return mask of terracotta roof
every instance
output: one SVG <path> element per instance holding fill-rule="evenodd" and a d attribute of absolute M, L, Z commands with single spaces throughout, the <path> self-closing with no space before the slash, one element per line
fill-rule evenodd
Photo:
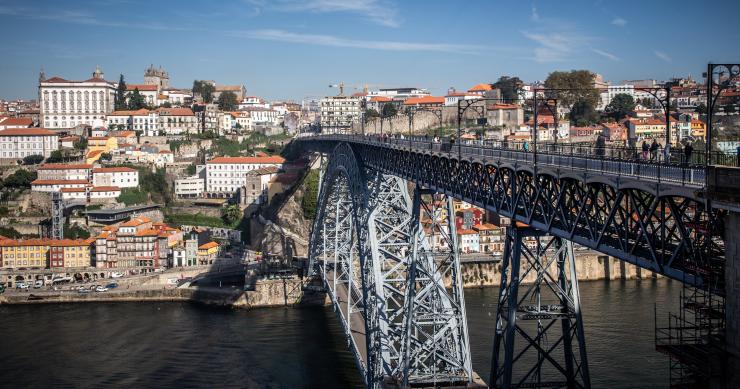
<path fill-rule="evenodd" d="M 372 102 L 389 102 L 394 101 L 390 98 L 385 96 L 374 96 L 370 98 L 371 103 Z"/>
<path fill-rule="evenodd" d="M 489 91 L 494 89 L 491 84 L 483 83 L 474 86 L 467 91 L 472 92 L 478 92 Z"/>
<path fill-rule="evenodd" d="M 92 169 L 94 165 L 90 164 L 50 164 L 48 163 L 38 167 L 38 170 L 63 170 L 84 169 Z"/>
<path fill-rule="evenodd" d="M 112 132 L 111 135 L 111 136 L 116 137 L 130 137 L 135 136 L 135 131 L 129 131 L 127 130 L 123 131 Z"/>
<path fill-rule="evenodd" d="M 72 135 L 68 136 L 62 137 L 58 140 L 63 142 L 68 141 L 76 141 L 80 139 L 80 137 L 75 135 Z"/>
<path fill-rule="evenodd" d="M 205 250 L 220 246 L 218 244 L 218 243 L 212 241 L 204 244 L 198 247 L 198 249 L 202 249 Z"/>
<path fill-rule="evenodd" d="M 477 224 L 473 226 L 473 229 L 480 231 L 481 231 L 497 230 L 501 228 L 490 223 L 480 223 L 482 224 Z"/>
<path fill-rule="evenodd" d="M 64 193 L 78 193 L 85 192 L 86 189 L 83 187 L 68 188 L 64 187 L 66 188 L 61 188 L 61 192 Z"/>
<path fill-rule="evenodd" d="M 108 167 L 106 168 L 94 168 L 93 170 L 93 174 L 98 173 L 106 173 L 125 172 L 136 172 L 137 170 L 132 168 L 124 167 Z"/>
<path fill-rule="evenodd" d="M 93 192 L 103 192 L 118 191 L 122 190 L 119 187 L 115 186 L 96 186 L 98 187 L 94 187 L 90 190 Z"/>
<path fill-rule="evenodd" d="M 114 111 L 108 114 L 107 116 L 145 116 L 149 115 L 150 111 L 146 108 L 142 108 L 142 109 L 131 111 L 133 110 L 126 110 Z"/>
<path fill-rule="evenodd" d="M 89 140 L 99 140 L 103 141 L 104 140 L 106 141 L 110 139 L 112 137 L 104 136 L 92 136 L 87 138 Z"/>
<path fill-rule="evenodd" d="M 56 239 L 30 239 L 24 240 L 2 239 L 0 242 L 0 246 L 6 247 L 29 246 L 51 246 L 55 247 L 64 246 L 88 246 L 89 242 L 85 240 L 81 239 L 74 240 L 70 239 L 54 240 Z"/>
<path fill-rule="evenodd" d="M 216 85 L 215 87 L 215 91 L 240 91 L 242 90 L 242 86 L 238 85 Z"/>
<path fill-rule="evenodd" d="M 494 104 L 487 109 L 497 109 L 506 110 L 513 109 L 517 109 L 520 107 L 514 104 Z"/>
<path fill-rule="evenodd" d="M 460 229 L 456 231 L 458 235 L 477 235 L 477 231 L 465 229 Z"/>
<path fill-rule="evenodd" d="M 0 131 L 0 136 L 57 136 L 57 133 L 44 128 L 15 128 L 13 129 L 6 129 Z"/>
<path fill-rule="evenodd" d="M 46 180 L 36 179 L 30 184 L 35 185 L 72 185 L 89 184 L 88 180 Z"/>
<path fill-rule="evenodd" d="M 268 157 L 216 157 L 206 163 L 208 164 L 281 164 L 285 162 L 285 159 L 279 156 L 272 156 Z"/>
<path fill-rule="evenodd" d="M 161 150 L 157 153 L 162 154 L 172 154 L 172 152 L 168 150 Z"/>
<path fill-rule="evenodd" d="M 7 118 L 1 121 L 0 120 L 0 125 L 7 126 L 11 125 L 16 126 L 22 126 L 29 127 L 33 124 L 33 120 L 30 118 Z"/>
<path fill-rule="evenodd" d="M 155 111 L 159 114 L 165 116 L 194 116 L 193 111 L 189 108 L 172 107 L 174 108 L 159 108 Z"/>
<path fill-rule="evenodd" d="M 147 223 L 151 222 L 150 218 L 141 216 L 143 217 L 140 217 L 134 218 L 120 225 L 123 227 L 134 227 Z"/>
<path fill-rule="evenodd" d="M 103 150 L 96 150 L 89 152 L 87 155 L 88 158 L 92 158 L 97 156 L 103 153 Z"/>
<path fill-rule="evenodd" d="M 426 96 L 420 97 L 411 97 L 405 100 L 404 105 L 414 105 L 433 104 L 442 105 L 445 101 L 444 97 Z"/>
<path fill-rule="evenodd" d="M 135 91 L 133 90 L 137 89 L 140 91 L 157 91 L 158 89 L 157 85 L 136 84 L 127 84 L 127 91 Z"/>

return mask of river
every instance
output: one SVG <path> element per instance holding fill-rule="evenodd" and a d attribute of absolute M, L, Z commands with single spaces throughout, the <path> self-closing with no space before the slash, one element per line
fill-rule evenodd
<path fill-rule="evenodd" d="M 213 387 L 286 388 L 344 388 L 361 386 L 360 378 L 331 308 L 281 308 L 240 311 L 213 308 L 184 303 L 85 303 L 57 305 L 1 306 L 0 315 L 4 318 L 0 333 L 0 387 L 146 387 L 169 388 Z M 592 383 L 595 388 L 629 387 L 638 388 L 663 387 L 667 385 L 668 363 L 666 358 L 653 350 L 653 304 L 664 309 L 676 309 L 681 285 L 667 280 L 586 281 L 580 284 Z M 497 288 L 465 290 L 474 369 L 487 381 L 489 370 Z"/>

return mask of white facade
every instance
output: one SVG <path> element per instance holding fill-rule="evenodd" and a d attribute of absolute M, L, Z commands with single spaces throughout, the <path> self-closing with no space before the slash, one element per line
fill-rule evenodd
<path fill-rule="evenodd" d="M 251 121 L 252 123 L 265 124 L 279 124 L 281 116 L 279 112 L 271 109 L 249 109 L 248 111 L 250 115 Z"/>
<path fill-rule="evenodd" d="M 606 90 L 601 90 L 600 95 L 601 99 L 597 110 L 604 110 L 609 104 L 616 95 L 621 94 L 625 94 L 633 97 L 634 99 L 635 94 L 634 85 L 625 84 L 623 85 L 611 85 L 607 86 Z"/>
<path fill-rule="evenodd" d="M 151 111 L 144 109 L 135 111 L 115 111 L 106 116 L 106 125 L 109 129 L 111 125 L 118 127 L 119 126 L 126 130 L 141 131 L 144 136 L 159 136 L 159 114 L 155 111 Z"/>
<path fill-rule="evenodd" d="M 117 187 L 88 187 L 82 188 L 61 188 L 62 199 L 69 200 L 87 200 L 89 194 L 89 199 L 96 200 L 115 199 L 121 195 L 121 190 Z"/>
<path fill-rule="evenodd" d="M 382 89 L 375 91 L 369 91 L 367 95 L 368 98 L 375 96 L 379 96 L 388 97 L 395 100 L 404 100 L 411 97 L 418 97 L 429 96 L 431 95 L 429 91 L 425 89 L 421 88 L 388 88 Z"/>
<path fill-rule="evenodd" d="M 37 169 L 37 177 L 41 180 L 89 180 L 91 176 L 92 165 L 88 164 L 44 164 Z"/>
<path fill-rule="evenodd" d="M 194 176 L 186 178 L 180 179 L 175 180 L 175 196 L 182 198 L 194 198 L 201 197 L 205 192 L 205 179 L 198 176 Z"/>
<path fill-rule="evenodd" d="M 165 89 L 161 91 L 162 95 L 166 96 L 166 100 L 160 102 L 160 104 L 167 102 L 171 103 L 174 106 L 187 105 L 191 103 L 193 97 L 191 92 L 187 90 L 171 89 Z"/>
<path fill-rule="evenodd" d="M 273 166 L 280 168 L 285 161 L 282 157 L 276 156 L 269 157 L 217 157 L 207 162 L 206 167 L 206 191 L 211 195 L 228 195 L 232 194 L 245 185 L 248 172 L 265 167 Z"/>
<path fill-rule="evenodd" d="M 353 122 L 359 121 L 361 117 L 361 103 L 360 98 L 343 96 L 335 96 L 322 99 L 320 104 L 321 112 L 321 121 L 322 131 L 327 132 L 334 132 L 349 128 Z"/>
<path fill-rule="evenodd" d="M 251 108 L 261 108 L 268 109 L 271 107 L 270 103 L 258 97 L 254 96 L 246 96 L 240 103 L 238 108 L 241 110 Z"/>
<path fill-rule="evenodd" d="M 100 69 L 96 69 L 92 78 L 85 81 L 70 81 L 56 76 L 46 80 L 42 72 L 39 79 L 39 87 L 40 126 L 47 128 L 73 128 L 79 125 L 92 125 L 95 119 L 104 119 L 107 114 L 113 111 L 116 91 L 114 84 L 105 80 Z"/>
<path fill-rule="evenodd" d="M 44 180 L 38 179 L 31 182 L 31 187 L 32 191 L 51 193 L 52 192 L 59 192 L 63 188 L 83 188 L 89 186 L 89 181 L 85 180 Z"/>
<path fill-rule="evenodd" d="M 159 129 L 166 135 L 177 135 L 185 133 L 198 133 L 198 121 L 193 111 L 189 108 L 158 108 L 156 111 L 159 116 Z"/>
<path fill-rule="evenodd" d="M 131 168 L 121 167 L 113 167 L 111 168 L 97 168 L 93 169 L 92 174 L 93 181 L 92 182 L 94 186 L 115 186 L 121 188 L 138 187 L 139 183 L 139 174 L 137 170 Z"/>
<path fill-rule="evenodd" d="M 8 129 L 0 131 L 0 159 L 21 159 L 27 156 L 34 155 L 41 155 L 48 158 L 52 152 L 59 149 L 59 137 L 55 132 L 41 128 L 27 128 L 25 129 Z"/>

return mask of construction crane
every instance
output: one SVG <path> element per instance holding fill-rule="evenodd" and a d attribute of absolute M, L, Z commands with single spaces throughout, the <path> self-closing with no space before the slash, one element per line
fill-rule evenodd
<path fill-rule="evenodd" d="M 332 84 L 328 86 L 331 88 L 339 88 L 340 92 L 339 91 L 339 96 L 343 96 L 344 94 L 344 86 L 345 86 L 344 82 L 340 82 L 339 84 Z"/>
<path fill-rule="evenodd" d="M 339 84 L 333 84 L 328 86 L 331 88 L 339 88 L 340 90 L 339 96 L 343 96 L 344 94 L 344 88 L 346 87 L 350 87 L 354 89 L 355 90 L 362 88 L 363 92 L 366 94 L 368 93 L 369 87 L 382 87 L 382 85 L 378 84 L 364 84 L 360 85 L 360 84 L 347 85 L 346 86 L 344 82 L 340 82 Z"/>

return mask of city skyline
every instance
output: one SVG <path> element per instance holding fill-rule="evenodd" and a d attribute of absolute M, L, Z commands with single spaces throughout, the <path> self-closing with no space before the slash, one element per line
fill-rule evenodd
<path fill-rule="evenodd" d="M 493 82 L 501 75 L 516 75 L 527 81 L 542 80 L 554 70 L 589 69 L 612 81 L 692 75 L 699 80 L 707 61 L 723 62 L 728 54 L 720 54 L 739 37 L 731 28 L 730 17 L 740 9 L 737 3 L 725 2 L 717 13 L 682 1 L 661 4 L 629 2 L 612 5 L 600 1 L 557 4 L 536 1 L 517 4 L 466 3 L 464 7 L 451 2 L 441 3 L 402 2 L 386 0 L 234 1 L 217 6 L 180 2 L 145 3 L 133 0 L 66 3 L 5 1 L 0 6 L 0 32 L 17 38 L 0 44 L 9 59 L 0 78 L 1 98 L 36 98 L 38 71 L 44 68 L 46 75 L 85 80 L 99 64 L 110 82 L 123 73 L 129 83 L 141 83 L 144 70 L 150 63 L 168 70 L 174 87 L 191 88 L 193 79 L 212 79 L 221 84 L 245 84 L 249 94 L 272 99 L 297 99 L 335 94 L 327 85 L 345 82 L 349 93 L 367 83 L 371 88 L 409 86 L 428 88 L 433 94 L 443 94 L 450 86 L 465 90 L 478 82 Z"/>

